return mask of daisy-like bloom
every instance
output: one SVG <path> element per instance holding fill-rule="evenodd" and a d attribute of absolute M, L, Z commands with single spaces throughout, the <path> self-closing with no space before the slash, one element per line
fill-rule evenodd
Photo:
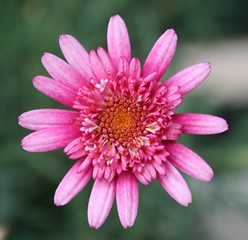
<path fill-rule="evenodd" d="M 210 63 L 201 63 L 188 67 L 171 77 L 165 82 L 159 81 L 167 69 L 172 59 L 176 49 L 177 37 L 175 32 L 172 28 L 164 32 L 154 45 L 142 68 L 138 58 L 131 58 L 131 50 L 128 32 L 125 24 L 121 17 L 117 15 L 110 19 L 107 32 L 107 51 L 100 47 L 96 51 L 92 50 L 89 54 L 76 39 L 69 35 L 60 35 L 59 44 L 66 61 L 46 52 L 42 58 L 42 63 L 52 78 L 37 75 L 33 80 L 33 84 L 39 91 L 70 108 L 72 110 L 46 109 L 33 110 L 22 114 L 19 118 L 19 124 L 24 127 L 36 131 L 23 138 L 22 145 L 24 149 L 31 152 L 42 152 L 63 148 L 69 158 L 76 161 L 60 183 L 55 193 L 54 201 L 57 206 L 65 205 L 83 189 L 90 179 L 95 179 L 88 205 L 88 220 L 91 227 L 98 228 L 104 223 L 110 211 L 115 197 L 120 221 L 124 228 L 131 227 L 136 219 L 139 195 L 138 182 L 147 185 L 153 180 L 158 180 L 169 195 L 181 204 L 187 206 L 191 201 L 191 193 L 185 181 L 177 169 L 197 179 L 204 181 L 210 181 L 213 175 L 213 171 L 203 159 L 191 150 L 176 141 L 182 133 L 191 134 L 214 134 L 223 132 L 228 128 L 225 120 L 215 116 L 204 114 L 186 113 L 176 114 L 175 110 L 183 101 L 183 96 L 199 85 L 208 75 L 210 71 Z"/>

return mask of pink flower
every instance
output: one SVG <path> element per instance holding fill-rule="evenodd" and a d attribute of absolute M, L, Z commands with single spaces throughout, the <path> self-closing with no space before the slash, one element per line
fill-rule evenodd
<path fill-rule="evenodd" d="M 172 59 L 176 49 L 177 37 L 173 29 L 166 30 L 152 48 L 142 68 L 138 58 L 131 58 L 131 50 L 128 32 L 125 24 L 120 16 L 113 16 L 109 22 L 107 34 L 108 52 L 101 47 L 88 53 L 76 39 L 68 35 L 60 35 L 59 44 L 67 62 L 49 53 L 45 53 L 42 58 L 42 63 L 52 78 L 37 75 L 33 80 L 34 86 L 43 93 L 73 110 L 46 109 L 34 110 L 22 114 L 19 118 L 19 124 L 24 127 L 36 131 L 23 138 L 22 145 L 24 149 L 31 152 L 42 152 L 63 148 L 68 157 L 77 161 L 63 179 L 57 188 L 54 199 L 56 205 L 60 206 L 66 204 L 78 194 L 92 177 L 94 182 L 88 205 L 88 220 L 91 227 L 98 228 L 104 223 L 111 209 L 115 196 L 120 220 L 124 228 L 131 227 L 134 223 L 137 214 L 139 193 L 138 188 L 138 181 L 147 186 L 152 180 L 158 180 L 162 186 L 176 201 L 185 206 L 191 203 L 191 193 L 185 181 L 177 169 L 199 180 L 208 181 L 213 177 L 213 172 L 209 165 L 198 155 L 186 147 L 176 142 L 182 133 L 191 134 L 214 134 L 224 132 L 228 127 L 226 121 L 221 118 L 205 114 L 197 114 L 191 113 L 177 114 L 173 111 L 183 102 L 183 96 L 199 85 L 208 75 L 210 71 L 210 63 L 202 63 L 191 66 L 177 73 L 164 83 L 159 80 L 166 71 Z"/>

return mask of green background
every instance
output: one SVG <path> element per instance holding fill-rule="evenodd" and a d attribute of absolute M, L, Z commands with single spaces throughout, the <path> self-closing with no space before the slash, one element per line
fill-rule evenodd
<path fill-rule="evenodd" d="M 32 78 L 37 75 L 47 75 L 40 62 L 40 57 L 46 51 L 62 57 L 58 44 L 59 35 L 65 33 L 75 36 L 88 50 L 95 49 L 100 45 L 106 48 L 106 30 L 109 18 L 118 13 L 123 17 L 128 27 L 133 50 L 133 56 L 138 56 L 143 62 L 153 44 L 165 29 L 173 27 L 177 32 L 179 37 L 178 49 L 170 69 L 164 78 L 193 63 L 184 53 L 186 46 L 201 42 L 209 45 L 232 39 L 245 39 L 248 43 L 248 19 L 247 14 L 248 4 L 247 0 L 196 0 L 182 1 L 156 0 L 152 1 L 144 0 L 69 0 L 54 1 L 46 0 L 0 0 L 0 99 L 1 107 L 0 130 L 0 235 L 7 235 L 2 239 L 18 240 L 99 239 L 103 240 L 116 239 L 154 240 L 159 239 L 175 240 L 188 239 L 238 239 L 244 239 L 247 235 L 248 211 L 248 103 L 247 99 L 236 103 L 235 98 L 230 101 L 216 101 L 219 94 L 197 91 L 185 97 L 185 102 L 178 112 L 199 112 L 217 115 L 226 118 L 230 126 L 230 130 L 224 134 L 211 136 L 183 136 L 180 141 L 201 155 L 214 168 L 215 176 L 211 183 L 203 183 L 185 176 L 193 195 L 193 203 L 187 208 L 181 206 L 169 197 L 157 182 L 152 182 L 148 187 L 140 186 L 140 201 L 138 214 L 134 227 L 125 231 L 119 222 L 115 204 L 104 225 L 98 230 L 91 229 L 87 222 L 87 204 L 92 185 L 92 180 L 77 197 L 64 207 L 55 207 L 53 203 L 53 194 L 61 179 L 72 164 L 61 150 L 47 153 L 28 153 L 21 149 L 20 140 L 30 132 L 18 126 L 17 119 L 22 112 L 38 108 L 62 108 L 59 104 L 38 92 L 32 85 Z M 219 92 L 225 91 L 225 85 L 214 85 L 219 79 L 212 79 L 213 89 L 218 88 Z M 248 88 L 248 84 L 245 82 L 240 85 L 240 89 Z M 232 67 L 224 71 L 232 73 Z M 243 74 L 247 78 L 247 67 Z M 238 98 L 240 94 L 237 90 L 235 94 Z M 196 58 L 202 59 L 197 54 Z"/>

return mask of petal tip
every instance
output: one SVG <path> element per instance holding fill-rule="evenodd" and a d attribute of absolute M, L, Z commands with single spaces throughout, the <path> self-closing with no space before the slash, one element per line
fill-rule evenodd
<path fill-rule="evenodd" d="M 212 67 L 211 68 L 211 63 L 207 61 L 205 61 L 198 64 L 199 67 L 200 65 L 206 74 L 207 76 L 210 72 Z M 196 65 L 197 67 L 197 64 Z"/>
<path fill-rule="evenodd" d="M 35 76 L 34 78 L 33 76 L 32 82 L 34 87 L 37 88 L 37 85 L 40 81 L 43 76 Z"/>
<path fill-rule="evenodd" d="M 70 35 L 66 34 L 60 34 L 59 36 L 59 40 L 62 40 L 68 37 L 70 37 Z"/>
<path fill-rule="evenodd" d="M 172 28 L 168 29 L 165 31 L 165 32 L 168 38 L 169 36 L 171 38 L 171 42 L 175 42 L 176 43 L 178 36 L 177 38 L 177 34 L 176 31 Z"/>
<path fill-rule="evenodd" d="M 187 192 L 182 196 L 181 195 L 181 199 L 177 199 L 177 200 L 175 199 L 178 203 L 185 207 L 188 207 L 192 202 L 192 195 L 190 190 Z"/>
<path fill-rule="evenodd" d="M 223 119 L 222 133 L 223 132 L 224 132 L 228 130 L 229 128 L 229 126 L 227 122 L 225 122 L 227 121 Z"/>
<path fill-rule="evenodd" d="M 66 41 L 68 41 L 74 39 L 74 37 L 68 34 L 61 34 L 59 37 L 59 43 L 60 45 L 64 43 Z"/>
<path fill-rule="evenodd" d="M 27 137 L 29 136 L 27 136 L 23 138 L 21 142 L 21 146 L 24 150 L 29 152 L 33 152 L 30 148 L 29 144 L 27 142 Z"/>
<path fill-rule="evenodd" d="M 190 200 L 184 203 L 181 203 L 182 206 L 187 207 L 192 203 L 192 199 L 190 199 Z"/>
<path fill-rule="evenodd" d="M 58 191 L 56 191 L 54 197 L 54 205 L 58 207 L 60 207 L 65 205 L 72 199 L 68 199 L 60 195 Z"/>
<path fill-rule="evenodd" d="M 218 125 L 218 127 L 215 133 L 218 134 L 222 133 L 228 130 L 229 128 L 229 126 L 226 120 L 220 117 L 215 117 L 217 121 L 216 120 L 216 125 Z"/>
<path fill-rule="evenodd" d="M 172 28 L 170 28 L 166 30 L 166 32 L 172 34 L 176 34 L 176 31 Z"/>
<path fill-rule="evenodd" d="M 50 55 L 52 54 L 48 52 L 44 52 L 42 56 L 41 55 L 41 59 L 42 61 Z"/>
<path fill-rule="evenodd" d="M 67 203 L 60 202 L 58 199 L 54 199 L 54 205 L 58 207 L 63 206 Z"/>
<path fill-rule="evenodd" d="M 185 207 L 188 207 L 192 202 L 192 195 L 190 191 L 188 193 L 184 195 L 185 196 L 181 198 L 179 202 L 178 200 L 178 203 Z"/>
<path fill-rule="evenodd" d="M 23 127 L 23 119 L 24 113 L 22 113 L 18 118 L 18 124 Z"/>
<path fill-rule="evenodd" d="M 119 21 L 123 21 L 122 17 L 118 14 L 114 14 L 116 15 L 111 16 L 110 21 L 116 21 L 114 20 Z"/>
<path fill-rule="evenodd" d="M 92 228 L 96 229 L 100 228 L 101 225 L 100 225 L 93 223 L 89 223 L 89 226 Z"/>

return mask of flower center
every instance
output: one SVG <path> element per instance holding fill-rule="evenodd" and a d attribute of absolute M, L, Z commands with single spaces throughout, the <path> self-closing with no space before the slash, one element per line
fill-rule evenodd
<path fill-rule="evenodd" d="M 99 118 L 100 120 L 99 126 L 99 130 L 110 142 L 120 144 L 126 147 L 130 147 L 134 146 L 135 142 L 135 138 L 142 136 L 145 129 L 144 121 L 146 113 L 142 107 L 140 103 L 136 103 L 129 99 L 125 98 L 116 98 L 106 102 L 106 110 L 102 111 Z"/>

